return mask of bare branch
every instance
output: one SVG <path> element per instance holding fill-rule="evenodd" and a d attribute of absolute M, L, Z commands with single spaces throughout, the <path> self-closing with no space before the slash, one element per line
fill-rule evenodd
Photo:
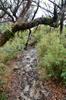
<path fill-rule="evenodd" d="M 16 32 L 22 30 L 22 31 L 28 29 L 32 28 L 39 25 L 40 24 L 53 26 L 51 27 L 57 27 L 57 23 L 56 25 L 53 25 L 53 18 L 47 18 L 41 17 L 39 18 L 38 18 L 30 22 L 25 23 L 27 22 L 20 24 L 15 24 L 13 28 L 12 29 L 13 32 Z"/>
<path fill-rule="evenodd" d="M 57 5 L 54 1 L 50 0 L 49 1 L 55 5 L 60 9 L 61 9 L 61 6 Z"/>

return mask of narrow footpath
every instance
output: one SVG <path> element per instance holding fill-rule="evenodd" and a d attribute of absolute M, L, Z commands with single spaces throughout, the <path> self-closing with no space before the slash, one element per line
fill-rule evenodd
<path fill-rule="evenodd" d="M 28 49 L 23 51 L 22 53 L 18 58 L 16 61 L 15 60 L 11 66 L 13 67 L 12 78 L 12 79 L 9 85 L 8 92 L 8 100 L 62 100 L 64 99 L 57 99 L 57 95 L 55 98 L 55 95 L 53 95 L 52 91 L 50 91 L 49 87 L 43 82 L 39 79 L 39 75 L 37 71 L 37 62 L 38 64 L 37 57 L 37 53 L 35 48 L 33 47 L 28 47 Z M 58 97 L 62 98 L 61 97 L 60 91 L 61 92 L 63 90 L 59 90 L 60 92 L 59 92 L 58 96 Z M 66 100 L 65 98 L 64 100 L 65 100 Z M 60 94 L 60 97 L 59 95 Z"/>
<path fill-rule="evenodd" d="M 42 85 L 42 82 L 39 81 L 38 73 L 37 72 L 37 67 L 36 69 L 37 65 L 37 56 L 36 49 L 32 47 L 29 47 L 28 49 L 24 51 L 20 58 L 15 62 L 13 72 L 12 78 L 13 78 L 10 84 L 11 89 L 10 87 L 9 91 L 10 90 L 9 96 L 9 100 L 47 100 L 46 96 L 47 97 L 51 98 L 50 97 L 50 93 L 49 90 L 45 89 Z"/>

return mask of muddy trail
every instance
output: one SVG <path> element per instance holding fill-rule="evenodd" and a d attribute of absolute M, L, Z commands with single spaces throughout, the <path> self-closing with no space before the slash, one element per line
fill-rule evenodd
<path fill-rule="evenodd" d="M 18 58 L 18 59 L 13 62 L 11 66 L 13 67 L 12 76 L 12 78 L 9 84 L 8 91 L 8 100 L 59 100 L 63 100 L 62 98 L 64 97 L 60 94 L 62 94 L 62 89 L 59 89 L 59 92 L 58 92 L 54 94 L 52 92 L 53 89 L 49 89 L 51 88 L 49 87 L 53 88 L 55 89 L 56 87 L 57 86 L 53 87 L 50 86 L 50 87 L 43 81 L 42 82 L 39 78 L 39 76 L 37 68 L 37 62 L 38 64 L 37 57 L 37 52 L 35 48 L 33 47 L 28 47 L 26 51 L 25 49 L 23 53 L 22 51 L 22 53 Z M 57 95 L 58 95 L 58 99 L 57 99 Z M 66 99 L 63 99 L 65 100 L 66 100 Z"/>

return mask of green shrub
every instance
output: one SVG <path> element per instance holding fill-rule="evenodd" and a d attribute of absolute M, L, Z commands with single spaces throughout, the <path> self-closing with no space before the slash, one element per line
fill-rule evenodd
<path fill-rule="evenodd" d="M 66 65 L 66 47 L 65 49 L 63 43 L 61 43 L 60 38 L 60 34 L 56 32 L 51 33 L 51 32 L 47 34 L 45 34 L 43 35 L 43 39 L 42 37 L 39 43 L 38 41 L 37 47 L 39 58 L 39 66 L 43 67 L 43 69 L 44 67 L 49 77 L 53 77 L 60 80 L 60 79 L 64 79 L 62 80 L 66 79 L 66 67 L 65 69 Z"/>
<path fill-rule="evenodd" d="M 26 32 L 22 32 L 16 33 L 14 38 L 9 40 L 3 47 L 0 47 L 0 62 L 6 63 L 8 61 L 14 58 L 19 51 L 22 51 L 25 45 L 27 36 L 27 30 Z"/>

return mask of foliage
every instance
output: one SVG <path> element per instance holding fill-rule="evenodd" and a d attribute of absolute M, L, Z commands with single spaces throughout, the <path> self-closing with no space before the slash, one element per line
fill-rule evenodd
<path fill-rule="evenodd" d="M 8 63 L 6 62 L 16 57 L 17 53 L 18 53 L 23 50 L 24 47 L 26 42 L 27 36 L 28 34 L 27 33 L 29 32 L 25 31 L 23 32 L 17 32 L 14 37 L 9 40 L 4 46 L 0 47 L 0 100 L 7 100 L 7 96 L 6 92 L 4 88 L 6 87 L 8 79 L 6 78 L 10 78 L 7 76 L 11 75 L 9 73 L 11 69 L 10 69 L 4 64 Z M 10 29 L 9 24 L 7 25 L 4 24 L 4 27 L 2 24 L 0 28 L 1 32 L 5 32 L 6 30 Z M 10 32 L 6 33 L 9 34 L 9 33 Z"/>
<path fill-rule="evenodd" d="M 50 33 L 46 33 L 46 34 L 41 31 L 42 38 L 38 41 L 37 45 L 37 49 L 39 57 L 39 66 L 43 67 L 46 71 L 49 77 L 52 77 L 59 80 L 63 79 L 65 82 L 66 78 L 66 67 L 65 69 L 66 65 L 66 48 L 63 46 L 66 45 L 64 39 L 65 41 L 65 37 L 60 36 L 59 32 L 56 30 L 55 31 L 53 30 L 51 31 L 48 32 Z"/>
<path fill-rule="evenodd" d="M 46 34 L 51 30 L 50 27 L 46 26 L 38 26 L 37 28 L 33 30 L 33 34 L 35 38 L 37 41 L 38 42 L 41 40 L 44 35 L 45 34 Z"/>
<path fill-rule="evenodd" d="M 4 46 L 0 48 L 0 62 L 3 62 L 4 63 L 11 59 L 15 57 L 18 52 L 23 50 L 24 46 L 26 42 L 27 34 L 27 30 L 26 32 L 22 32 L 16 33 L 14 38 L 10 39 L 11 40 L 7 42 Z"/>
<path fill-rule="evenodd" d="M 7 30 L 11 30 L 11 24 L 9 23 L 0 23 L 0 32 L 5 32 Z"/>
<path fill-rule="evenodd" d="M 0 100 L 7 100 L 7 96 L 5 92 L 4 91 L 3 85 L 4 87 L 5 84 L 5 80 L 4 82 L 3 78 L 7 72 L 6 66 L 2 63 L 0 63 Z"/>
<path fill-rule="evenodd" d="M 4 75 L 6 72 L 6 65 L 5 65 L 2 63 L 0 63 L 0 76 Z"/>
<path fill-rule="evenodd" d="M 6 96 L 5 92 L 1 92 L 0 95 L 0 100 L 7 100 L 7 94 Z"/>

